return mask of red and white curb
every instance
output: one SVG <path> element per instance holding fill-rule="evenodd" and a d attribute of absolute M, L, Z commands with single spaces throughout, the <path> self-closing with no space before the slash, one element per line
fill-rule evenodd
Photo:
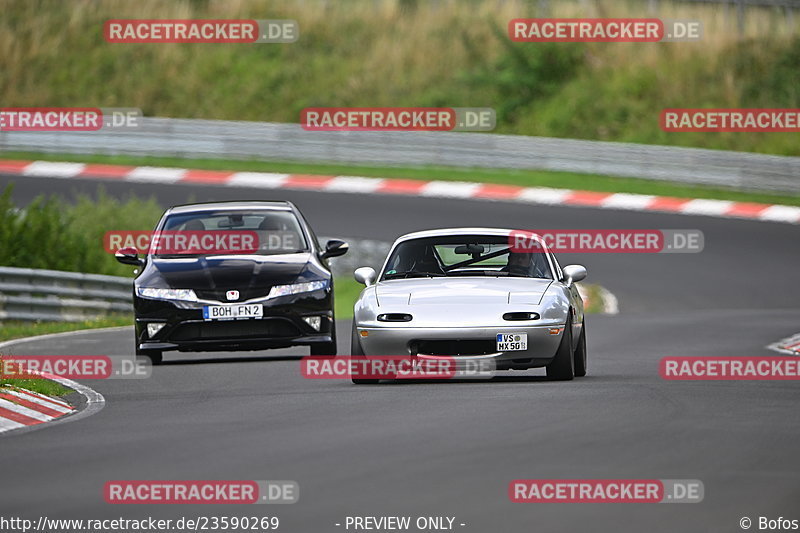
<path fill-rule="evenodd" d="M 32 177 L 95 179 L 168 184 L 193 184 L 272 189 L 291 189 L 369 194 L 418 196 L 423 197 L 498 200 L 537 204 L 575 206 L 733 218 L 800 224 L 800 207 L 785 205 L 727 201 L 723 200 L 682 198 L 636 194 L 583 191 L 577 190 L 452 181 L 433 181 L 345 176 L 336 176 L 199 170 L 167 167 L 130 166 L 40 161 L 0 161 L 0 173 Z"/>
<path fill-rule="evenodd" d="M 95 414 L 105 407 L 105 399 L 99 392 L 72 380 L 45 373 L 38 373 L 41 377 L 55 382 L 80 394 L 83 398 L 82 404 L 76 408 L 59 399 L 54 398 L 11 386 L 0 387 L 0 435 L 10 431 L 28 431 L 61 423 L 75 421 Z M 0 350 L 27 342 L 74 336 L 98 331 L 98 329 L 91 329 L 39 335 L 0 342 Z M 123 330 L 129 327 L 116 327 L 114 328 L 98 328 L 109 330 Z M 36 396 L 39 401 L 33 401 L 32 395 Z M 13 359 L 13 354 L 5 356 Z M 37 408 L 31 404 L 44 406 Z M 42 407 L 50 409 L 43 412 Z M 27 419 L 20 419 L 21 415 Z"/>
<path fill-rule="evenodd" d="M 17 387 L 5 386 L 0 388 L 0 432 L 23 428 L 42 424 L 72 413 L 75 409 L 64 401 Z"/>
<path fill-rule="evenodd" d="M 767 346 L 768 349 L 784 354 L 800 356 L 800 333 L 798 333 Z"/>

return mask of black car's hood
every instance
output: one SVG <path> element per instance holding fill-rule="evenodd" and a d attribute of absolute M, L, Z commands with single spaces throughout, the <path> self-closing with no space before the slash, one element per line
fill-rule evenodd
<path fill-rule="evenodd" d="M 199 297 L 224 300 L 226 290 L 239 290 L 241 300 L 266 296 L 272 286 L 292 283 L 305 280 L 297 278 L 307 269 L 310 258 L 310 253 L 293 254 L 265 256 L 256 255 L 210 256 L 162 259 L 157 258 L 153 259 L 148 269 L 138 281 L 139 286 L 193 289 Z"/>

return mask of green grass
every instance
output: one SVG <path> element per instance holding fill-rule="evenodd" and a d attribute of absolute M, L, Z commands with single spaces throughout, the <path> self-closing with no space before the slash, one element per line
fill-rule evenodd
<path fill-rule="evenodd" d="M 127 315 L 112 315 L 106 317 L 78 322 L 34 322 L 12 321 L 0 321 L 0 341 L 4 341 L 26 337 L 87 329 L 98 328 L 124 326 L 132 325 L 133 321 L 132 317 Z"/>
<path fill-rule="evenodd" d="M 550 187 L 603 192 L 633 193 L 690 198 L 700 198 L 800 206 L 800 195 L 782 195 L 698 186 L 644 179 L 612 177 L 594 174 L 530 170 L 467 168 L 433 166 L 417 167 L 392 167 L 243 160 L 205 159 L 59 154 L 44 154 L 33 152 L 2 152 L 0 159 L 40 160 L 55 161 L 191 168 L 210 170 L 251 171 L 305 174 L 336 175 L 357 175 L 371 177 L 479 182 L 526 186 Z"/>
<path fill-rule="evenodd" d="M 50 396 L 63 396 L 74 391 L 63 386 L 56 382 L 46 379 L 10 379 L 8 380 L 0 380 L 0 387 L 7 386 L 21 388 L 33 392 Z"/>
<path fill-rule="evenodd" d="M 334 279 L 334 286 L 335 294 L 334 298 L 335 314 L 336 319 L 340 320 L 347 319 L 352 319 L 355 302 L 363 289 L 364 285 L 360 284 L 350 277 L 343 277 Z"/>

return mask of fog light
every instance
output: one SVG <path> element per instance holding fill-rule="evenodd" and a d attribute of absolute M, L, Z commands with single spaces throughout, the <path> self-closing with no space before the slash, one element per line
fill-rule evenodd
<path fill-rule="evenodd" d="M 552 335 L 557 335 L 561 333 L 561 331 L 565 328 L 559 328 L 561 327 L 557 328 L 549 328 L 549 334 Z"/>
<path fill-rule="evenodd" d="M 166 325 L 163 323 L 148 323 L 147 325 L 147 329 L 148 337 L 152 338 L 153 337 Z"/>
<path fill-rule="evenodd" d="M 320 329 L 321 323 L 321 317 L 319 316 L 307 316 L 302 319 L 314 329 L 317 331 L 321 330 Z"/>

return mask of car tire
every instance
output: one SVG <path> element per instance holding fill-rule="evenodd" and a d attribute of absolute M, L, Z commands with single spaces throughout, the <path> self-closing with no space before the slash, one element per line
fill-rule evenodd
<path fill-rule="evenodd" d="M 574 355 L 574 375 L 577 377 L 582 377 L 586 375 L 587 371 L 587 359 L 586 336 L 586 325 L 584 320 L 577 346 Z"/>
<path fill-rule="evenodd" d="M 315 344 L 311 345 L 310 354 L 313 356 L 337 356 L 337 348 L 335 342 L 331 342 L 329 343 L 323 343 Z"/>
<path fill-rule="evenodd" d="M 163 361 L 163 352 L 159 350 L 142 350 L 137 347 L 136 350 L 136 356 L 148 358 L 153 366 L 160 365 Z"/>
<path fill-rule="evenodd" d="M 351 348 L 350 352 L 352 358 L 364 358 L 365 356 L 359 340 L 355 320 L 352 327 L 351 342 Z M 351 378 L 352 383 L 360 385 L 367 384 L 378 384 L 380 380 Z"/>
<path fill-rule="evenodd" d="M 334 320 L 331 324 L 331 335 L 332 341 L 328 343 L 310 344 L 310 355 L 315 356 L 336 356 L 337 352 L 336 329 Z"/>
<path fill-rule="evenodd" d="M 572 380 L 575 374 L 574 369 L 574 354 L 572 348 L 572 327 L 571 316 L 568 316 L 563 335 L 555 356 L 552 362 L 546 366 L 546 372 L 549 380 L 562 381 Z"/>

